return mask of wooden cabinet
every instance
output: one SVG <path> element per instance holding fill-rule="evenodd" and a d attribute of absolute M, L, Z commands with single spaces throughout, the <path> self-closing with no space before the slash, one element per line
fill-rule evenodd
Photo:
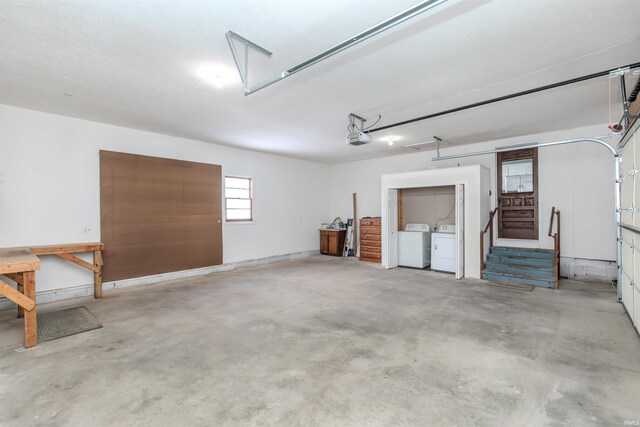
<path fill-rule="evenodd" d="M 345 230 L 320 230 L 320 252 L 323 254 L 335 256 L 342 256 L 343 254 L 344 244 L 346 232 Z"/>
<path fill-rule="evenodd" d="M 360 260 L 363 261 L 381 263 L 381 217 L 365 217 L 360 220 Z"/>

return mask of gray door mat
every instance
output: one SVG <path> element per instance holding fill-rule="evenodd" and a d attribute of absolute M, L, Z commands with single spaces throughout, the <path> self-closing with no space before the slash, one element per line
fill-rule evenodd
<path fill-rule="evenodd" d="M 80 306 L 51 312 L 37 313 L 37 339 L 39 343 L 53 340 L 100 328 L 103 326 L 85 306 Z"/>
<path fill-rule="evenodd" d="M 511 283 L 491 282 L 487 282 L 484 284 L 491 286 L 502 287 L 508 289 L 526 292 L 532 292 L 535 288 L 537 286 L 532 285 L 516 283 Z"/>

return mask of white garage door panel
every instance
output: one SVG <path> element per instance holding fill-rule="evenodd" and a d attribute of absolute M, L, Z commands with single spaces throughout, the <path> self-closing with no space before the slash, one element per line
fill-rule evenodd
<path fill-rule="evenodd" d="M 640 290 L 635 285 L 640 279 L 640 235 L 630 231 L 622 229 L 623 240 L 622 259 L 622 277 L 621 282 L 622 301 L 634 324 L 637 328 L 640 321 Z M 630 174 L 631 172 L 640 168 L 640 148 L 636 145 L 640 142 L 636 124 L 636 132 L 626 144 L 622 150 L 621 157 L 621 177 L 625 178 L 622 183 L 621 190 L 622 223 L 640 228 L 640 215 L 628 209 L 640 207 L 640 175 Z M 638 245 L 637 249 L 633 250 L 630 245 Z"/>
<path fill-rule="evenodd" d="M 623 234 L 622 263 L 623 267 L 622 282 L 622 299 L 630 314 L 634 305 L 633 302 L 633 289 L 632 282 L 635 276 L 634 271 L 634 253 L 630 246 L 633 241 L 633 233 L 623 229 Z"/>
<path fill-rule="evenodd" d="M 640 250 L 635 247 L 633 258 L 633 267 L 635 274 L 632 276 L 634 279 L 634 285 L 626 284 L 623 290 L 623 303 L 631 318 L 636 327 L 639 321 L 638 316 L 640 313 L 640 297 L 638 292 L 638 288 L 635 284 L 637 284 L 640 277 Z M 640 236 L 634 233 L 629 232 L 629 234 L 635 234 L 634 239 L 634 245 L 640 245 Z M 631 268 L 627 262 L 629 261 L 623 263 L 624 268 Z"/>
<path fill-rule="evenodd" d="M 628 224 L 633 225 L 634 223 L 633 212 L 627 209 L 632 206 L 633 202 L 634 188 L 634 178 L 624 180 L 621 186 L 621 206 L 623 209 L 621 216 L 622 222 Z"/>
<path fill-rule="evenodd" d="M 623 181 L 621 185 L 621 204 L 623 209 L 622 214 L 622 222 L 627 224 L 634 225 L 633 213 L 627 209 L 633 205 L 634 197 L 634 183 L 635 177 L 631 176 Z M 634 151 L 632 147 L 626 146 L 622 158 L 620 170 L 620 174 L 624 177 L 629 175 L 632 170 L 634 170 Z"/>
<path fill-rule="evenodd" d="M 637 286 L 633 292 L 634 297 L 633 298 L 634 301 L 633 310 L 627 309 L 627 310 L 632 318 L 633 322 L 637 330 L 640 322 L 640 291 Z"/>

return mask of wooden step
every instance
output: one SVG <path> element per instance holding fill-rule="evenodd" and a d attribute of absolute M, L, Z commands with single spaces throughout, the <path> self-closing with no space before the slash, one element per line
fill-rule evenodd
<path fill-rule="evenodd" d="M 518 283 L 549 288 L 555 288 L 555 281 L 554 277 L 545 277 L 522 274 L 504 273 L 484 270 L 482 274 L 483 279 L 493 281 L 508 283 Z"/>
<path fill-rule="evenodd" d="M 534 248 L 520 247 L 495 246 L 491 248 L 500 249 L 513 250 L 525 252 L 532 252 L 549 253 L 553 254 L 553 249 Z"/>
<path fill-rule="evenodd" d="M 521 274 L 544 277 L 555 277 L 555 269 L 553 265 L 536 266 L 519 264 L 497 262 L 495 261 L 486 261 L 486 270 L 499 273 L 508 273 Z"/>
<path fill-rule="evenodd" d="M 516 256 L 500 254 L 489 254 L 487 257 L 487 262 L 495 262 L 507 264 L 512 264 L 535 267 L 545 267 L 554 268 L 554 260 L 545 258 L 533 258 L 522 256 Z"/>
<path fill-rule="evenodd" d="M 545 259 L 554 259 L 554 254 L 553 250 L 540 249 L 526 248 L 504 247 L 499 247 L 495 246 L 490 249 L 490 254 L 505 256 L 514 256 L 530 258 Z"/>

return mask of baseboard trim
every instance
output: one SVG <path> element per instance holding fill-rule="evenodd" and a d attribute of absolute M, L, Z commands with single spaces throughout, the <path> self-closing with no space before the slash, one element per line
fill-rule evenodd
<path fill-rule="evenodd" d="M 103 283 L 103 292 L 109 292 L 122 289 L 159 282 L 204 275 L 212 273 L 251 268 L 272 264 L 296 260 L 318 255 L 320 254 L 319 250 L 304 251 L 236 262 L 221 265 L 161 274 L 117 281 Z M 52 302 L 93 295 L 93 284 L 83 285 L 39 292 L 36 295 L 36 302 L 39 304 Z M 2 296 L 0 299 L 0 310 L 15 308 L 15 304 Z"/>

